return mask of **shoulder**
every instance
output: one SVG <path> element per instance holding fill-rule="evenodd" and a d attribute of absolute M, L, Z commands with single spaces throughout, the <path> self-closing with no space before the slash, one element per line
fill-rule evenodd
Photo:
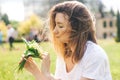
<path fill-rule="evenodd" d="M 93 79 L 98 80 L 99 79 L 100 80 L 106 76 L 107 79 L 109 74 L 110 75 L 109 63 L 108 58 L 104 50 L 98 45 L 90 41 L 89 40 L 86 44 L 86 50 L 84 55 L 81 61 L 83 75 L 82 73 L 83 78 L 84 77 Z"/>
<path fill-rule="evenodd" d="M 106 52 L 104 51 L 102 47 L 97 44 L 92 42 L 93 41 L 87 41 L 86 46 L 86 48 L 85 55 L 93 57 L 91 56 L 95 57 L 100 58 L 107 58 Z"/>

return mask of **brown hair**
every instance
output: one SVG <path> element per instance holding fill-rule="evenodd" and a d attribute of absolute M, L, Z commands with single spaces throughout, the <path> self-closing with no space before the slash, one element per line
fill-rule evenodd
<path fill-rule="evenodd" d="M 77 62 L 83 57 L 85 50 L 85 45 L 88 40 L 93 41 L 91 42 L 97 43 L 96 40 L 94 25 L 93 19 L 89 11 L 86 6 L 85 7 L 82 3 L 75 1 L 65 1 L 67 2 L 60 3 L 54 6 L 53 7 L 50 12 L 50 30 L 52 34 L 52 40 L 55 48 L 58 53 L 62 53 L 62 55 L 64 58 L 64 59 L 68 57 L 69 57 L 65 52 L 65 46 L 64 44 L 59 42 L 54 36 L 53 30 L 54 30 L 56 24 L 55 22 L 55 18 L 57 13 L 62 13 L 68 16 L 69 18 L 68 20 L 72 28 L 70 39 L 69 46 L 73 46 L 71 47 L 75 50 L 71 53 L 72 59 L 72 61 L 76 63 Z"/>

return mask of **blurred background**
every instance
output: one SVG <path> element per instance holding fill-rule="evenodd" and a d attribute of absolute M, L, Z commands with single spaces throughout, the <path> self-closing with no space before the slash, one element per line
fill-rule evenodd
<path fill-rule="evenodd" d="M 73 1 L 71 0 L 0 0 L 0 80 L 34 80 L 34 76 L 33 78 L 26 70 L 24 73 L 19 73 L 19 75 L 16 71 L 16 66 L 18 65 L 21 55 L 25 49 L 25 46 L 21 39 L 21 37 L 25 37 L 28 41 L 34 40 L 43 47 L 44 50 L 49 52 L 51 55 L 52 63 L 51 67 L 51 71 L 54 75 L 55 66 L 55 62 L 56 56 L 54 55 L 55 53 L 53 48 L 49 42 L 49 30 L 48 21 L 49 11 L 52 6 L 58 3 L 66 1 Z M 120 12 L 119 14 L 120 8 L 120 0 L 77 0 L 75 1 L 79 1 L 86 5 L 92 12 L 93 16 L 95 17 L 96 25 L 96 35 L 98 39 L 98 43 L 103 47 L 108 55 L 110 62 L 111 67 L 111 71 L 113 78 L 113 80 L 119 80 L 120 78 L 120 71 L 119 73 L 120 67 L 119 68 L 120 64 L 120 42 Z M 8 41 L 8 25 L 9 23 L 14 30 L 12 36 L 14 36 L 14 41 L 13 45 L 14 45 L 13 49 L 11 51 Z M 37 59 L 36 61 L 39 63 L 39 62 Z"/>
<path fill-rule="evenodd" d="M 0 0 L 0 29 L 2 30 L 3 34 L 3 40 L 5 39 L 6 35 L 6 28 L 5 30 L 7 24 L 12 24 L 12 26 L 16 29 L 17 33 L 17 40 L 22 35 L 30 37 L 29 36 L 31 30 L 34 34 L 39 33 L 41 36 L 43 29 L 44 31 L 44 37 L 47 31 L 48 26 L 46 26 L 47 23 L 48 13 L 51 7 L 56 4 L 68 0 L 18 0 Z M 113 0 L 115 1 L 107 0 L 77 0 L 85 4 L 92 12 L 96 19 L 96 30 L 98 39 L 106 39 L 113 38 L 117 37 L 117 14 L 120 9 L 120 4 L 119 6 L 120 0 Z"/>

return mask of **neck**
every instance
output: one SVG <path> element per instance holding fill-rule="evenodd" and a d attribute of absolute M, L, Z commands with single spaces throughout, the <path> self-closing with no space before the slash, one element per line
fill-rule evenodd
<path fill-rule="evenodd" d="M 65 44 L 65 54 L 66 58 L 71 57 L 72 53 L 71 47 L 67 44 L 65 42 L 64 46 Z"/>
<path fill-rule="evenodd" d="M 65 43 L 65 47 L 69 48 L 73 53 L 74 50 L 72 46 L 71 46 L 67 43 Z"/>

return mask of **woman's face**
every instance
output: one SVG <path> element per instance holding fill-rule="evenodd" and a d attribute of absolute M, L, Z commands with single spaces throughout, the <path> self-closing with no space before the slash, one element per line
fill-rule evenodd
<path fill-rule="evenodd" d="M 55 23 L 56 25 L 53 31 L 55 36 L 60 42 L 64 43 L 68 43 L 71 32 L 71 27 L 68 21 L 68 16 L 62 13 L 57 13 L 55 19 Z"/>

